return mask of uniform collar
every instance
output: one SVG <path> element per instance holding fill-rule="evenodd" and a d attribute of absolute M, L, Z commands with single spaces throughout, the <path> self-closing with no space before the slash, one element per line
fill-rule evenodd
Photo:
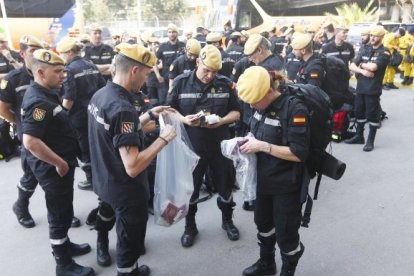
<path fill-rule="evenodd" d="M 71 60 L 70 61 L 70 62 L 65 65 L 67 66 L 77 60 L 81 59 L 83 57 L 77 56 L 76 56 Z"/>
<path fill-rule="evenodd" d="M 133 97 L 130 92 L 129 92 L 123 87 L 113 82 L 108 80 L 106 86 L 108 86 L 109 87 L 111 91 L 115 91 L 115 93 L 122 95 L 126 97 L 130 103 L 132 103 L 134 102 Z"/>

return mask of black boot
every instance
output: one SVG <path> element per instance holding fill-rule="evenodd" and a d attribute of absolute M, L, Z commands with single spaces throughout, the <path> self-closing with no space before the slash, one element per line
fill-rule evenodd
<path fill-rule="evenodd" d="M 88 243 L 80 244 L 76 244 L 72 242 L 69 241 L 69 252 L 72 257 L 77 256 L 85 255 L 91 251 L 91 248 L 89 244 Z"/>
<path fill-rule="evenodd" d="M 413 77 L 409 77 L 406 83 L 406 85 L 410 85 L 413 84 Z"/>
<path fill-rule="evenodd" d="M 92 181 L 92 174 L 91 167 L 90 163 L 89 163 L 82 166 L 82 170 L 85 172 L 86 180 L 78 183 L 78 188 L 82 190 L 88 190 L 92 191 L 93 190 Z"/>
<path fill-rule="evenodd" d="M 74 262 L 71 257 L 67 254 L 63 255 L 58 255 L 54 253 L 53 255 L 54 255 L 57 265 L 56 266 L 56 276 L 91 276 L 95 275 L 93 268 L 89 267 L 84 267 Z"/>
<path fill-rule="evenodd" d="M 77 217 L 73 216 L 72 219 L 71 224 L 71 228 L 76 228 L 81 226 L 81 222 L 80 221 Z"/>
<path fill-rule="evenodd" d="M 388 83 L 388 87 L 391 89 L 399 89 L 399 87 L 398 87 L 393 83 Z"/>
<path fill-rule="evenodd" d="M 304 247 L 302 243 L 300 243 L 300 251 L 293 255 L 287 255 L 282 252 L 282 267 L 281 271 L 280 276 L 294 276 L 297 265 L 299 260 L 303 254 L 304 250 Z"/>
<path fill-rule="evenodd" d="M 12 209 L 16 216 L 18 221 L 23 227 L 27 228 L 31 228 L 35 226 L 35 223 L 33 219 L 28 210 L 29 200 L 33 193 L 34 192 L 29 192 L 21 190 L 23 189 L 18 188 L 18 198 L 16 202 L 13 205 Z"/>
<path fill-rule="evenodd" d="M 250 200 L 252 201 L 244 201 L 242 208 L 247 211 L 254 211 L 255 204 L 255 200 Z"/>
<path fill-rule="evenodd" d="M 232 219 L 233 213 L 233 209 L 236 204 L 233 201 L 229 202 L 224 202 L 221 197 L 222 196 L 218 196 L 217 201 L 218 206 L 219 208 L 222 212 L 222 229 L 226 230 L 227 235 L 230 240 L 234 241 L 239 239 L 239 231 L 235 225 L 234 224 Z"/>
<path fill-rule="evenodd" d="M 406 85 L 407 85 L 407 82 L 409 78 L 408 76 L 405 76 L 402 82 L 401 83 L 401 84 Z"/>
<path fill-rule="evenodd" d="M 181 238 L 181 243 L 183 247 L 188 248 L 186 247 L 191 247 L 194 243 L 195 237 L 197 236 L 198 232 L 198 231 L 195 220 L 195 214 L 197 210 L 197 205 L 191 204 L 190 203 L 189 210 L 189 211 L 185 219 L 186 223 L 185 228 L 185 230 Z"/>
<path fill-rule="evenodd" d="M 275 260 L 275 247 L 276 239 L 274 234 L 268 237 L 263 237 L 258 234 L 260 250 L 260 259 L 255 263 L 251 266 L 247 268 L 243 271 L 243 276 L 251 276 L 272 275 L 276 275 L 277 271 Z"/>
<path fill-rule="evenodd" d="M 363 148 L 363 151 L 368 152 L 372 151 L 374 148 L 374 142 L 377 130 L 377 126 L 374 126 L 370 125 L 369 133 L 368 137 L 367 142 Z"/>
<path fill-rule="evenodd" d="M 108 250 L 109 245 L 108 232 L 106 231 L 98 231 L 97 248 L 97 263 L 101 266 L 106 267 L 111 265 L 111 257 Z"/>
<path fill-rule="evenodd" d="M 364 127 L 365 123 L 362 123 L 358 122 L 356 128 L 356 134 L 351 138 L 344 141 L 347 144 L 363 144 L 365 143 L 364 134 Z"/>

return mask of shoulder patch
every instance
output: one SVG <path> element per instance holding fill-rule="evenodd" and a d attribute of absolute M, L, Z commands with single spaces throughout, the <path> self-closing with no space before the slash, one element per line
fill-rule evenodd
<path fill-rule="evenodd" d="M 173 71 L 174 67 L 174 65 L 172 63 L 169 68 L 169 71 Z"/>
<path fill-rule="evenodd" d="M 319 74 L 318 76 L 318 73 L 314 72 L 316 73 L 310 73 L 310 77 L 314 79 L 314 78 L 318 78 Z"/>
<path fill-rule="evenodd" d="M 34 112 L 33 110 L 33 115 L 32 115 L 34 120 L 38 121 L 42 121 L 45 117 L 46 113 L 46 111 L 40 108 L 35 108 Z"/>
<path fill-rule="evenodd" d="M 122 128 L 121 133 L 125 134 L 130 133 L 132 133 L 134 129 L 134 123 L 132 122 L 123 122 L 122 124 Z"/>
<path fill-rule="evenodd" d="M 293 120 L 293 124 L 296 125 L 304 125 L 306 122 L 306 117 L 304 116 L 294 116 Z"/>
<path fill-rule="evenodd" d="M 2 89 L 6 89 L 8 82 L 7 80 L 3 79 L 2 79 L 0 84 L 0 88 Z"/>

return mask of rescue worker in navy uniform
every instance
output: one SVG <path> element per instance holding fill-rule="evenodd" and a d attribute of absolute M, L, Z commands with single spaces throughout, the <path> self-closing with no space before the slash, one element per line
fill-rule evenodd
<path fill-rule="evenodd" d="M 301 61 L 301 66 L 299 70 L 298 74 L 297 83 L 310 84 L 320 87 L 322 87 L 325 76 L 325 72 L 322 61 L 317 54 L 314 53 L 312 49 L 312 39 L 310 35 L 304 34 L 298 34 L 293 38 L 291 45 L 292 46 L 294 55 Z"/>
<path fill-rule="evenodd" d="M 8 42 L 5 35 L 1 33 L 0 34 L 0 80 L 4 78 L 9 72 L 15 69 L 18 69 L 22 67 L 22 64 L 18 61 L 20 61 L 20 57 L 18 53 L 9 49 L 8 46 Z"/>
<path fill-rule="evenodd" d="M 169 70 L 170 66 L 178 56 L 184 53 L 185 43 L 178 40 L 178 27 L 174 24 L 168 24 L 168 41 L 161 44 L 156 54 L 157 58 L 162 62 L 162 70 L 160 74 L 158 66 L 154 66 L 154 71 L 161 86 L 158 89 L 158 104 L 161 105 L 165 104 L 166 99 L 169 89 Z"/>
<path fill-rule="evenodd" d="M 110 66 L 115 53 L 114 54 L 113 48 L 109 45 L 102 43 L 102 28 L 96 24 L 91 25 L 91 43 L 85 47 L 84 52 L 84 58 L 90 61 L 97 66 L 101 74 L 104 76 L 105 80 L 111 80 Z"/>
<path fill-rule="evenodd" d="M 42 42 L 33 36 L 23 36 L 20 41 L 20 51 L 24 61 L 24 66 L 19 69 L 11 71 L 1 82 L 0 89 L 0 115 L 5 118 L 10 122 L 16 124 L 18 138 L 21 143 L 22 140 L 21 106 L 25 92 L 33 78 L 31 70 L 31 63 L 34 51 L 43 47 Z M 20 182 L 17 186 L 18 190 L 18 198 L 13 206 L 13 210 L 17 217 L 18 222 L 24 227 L 29 228 L 34 227 L 35 223 L 28 209 L 30 197 L 33 195 L 38 182 L 27 162 L 26 155 L 26 149 L 21 146 L 21 165 L 24 173 L 20 180 Z"/>
<path fill-rule="evenodd" d="M 244 36 L 239 32 L 233 32 L 230 36 L 230 38 L 232 42 L 226 50 L 226 52 L 230 57 L 232 59 L 236 62 L 240 60 L 244 55 L 244 48 L 241 41 L 241 37 Z"/>
<path fill-rule="evenodd" d="M 344 26 L 337 26 L 335 29 L 335 36 L 333 41 L 322 46 L 321 53 L 327 56 L 334 56 L 341 59 L 348 67 L 355 57 L 355 53 L 353 45 L 346 41 L 348 33 L 348 28 Z"/>
<path fill-rule="evenodd" d="M 263 67 L 270 71 L 282 70 L 283 66 L 283 63 L 280 57 L 276 55 L 271 52 L 271 43 L 267 39 L 262 36 L 258 34 L 254 34 L 250 36 L 245 45 L 244 54 L 249 57 L 251 61 L 258 65 Z"/>
<path fill-rule="evenodd" d="M 22 121 L 23 143 L 29 152 L 27 154 L 27 161 L 45 194 L 49 227 L 49 237 L 56 262 L 56 275 L 94 275 L 94 270 L 90 267 L 83 267 L 73 261 L 72 256 L 83 255 L 91 251 L 89 244 L 73 244 L 68 237 L 68 229 L 70 228 L 73 215 L 73 185 L 75 168 L 78 164 L 76 158 L 78 147 L 76 137 L 67 113 L 60 104 L 58 96 L 55 91 L 61 88 L 64 78 L 64 60 L 52 51 L 39 49 L 33 53 L 32 70 L 35 82 L 28 88 L 24 96 L 22 106 Z"/>
<path fill-rule="evenodd" d="M 355 136 L 345 141 L 345 143 L 352 144 L 365 144 L 364 131 L 365 122 L 369 122 L 369 135 L 363 150 L 367 152 L 374 150 L 374 142 L 377 130 L 380 125 L 379 108 L 380 110 L 380 97 L 382 93 L 382 81 L 391 55 L 389 50 L 383 46 L 382 41 L 385 34 L 385 29 L 381 26 L 374 26 L 370 32 L 370 46 L 361 48 L 356 59 L 350 66 L 350 70 L 356 73 L 357 82 L 355 99 L 354 104 L 354 110 L 357 123 L 356 132 Z"/>
<path fill-rule="evenodd" d="M 133 102 L 132 93 L 140 90 L 156 61 L 155 55 L 146 48 L 140 45 L 135 44 L 121 47 L 115 58 L 115 74 L 112 81 L 107 82 L 106 86 L 95 93 L 91 100 L 88 108 L 89 112 L 89 138 L 92 167 L 93 186 L 94 190 L 101 200 L 95 226 L 98 233 L 98 247 L 108 246 L 108 232 L 116 221 L 117 241 L 117 267 L 118 275 L 150 275 L 150 268 L 145 265 L 138 266 L 138 259 L 143 249 L 148 215 L 148 196 L 145 185 L 145 176 L 143 172 L 161 149 L 176 136 L 175 131 L 170 125 L 165 127 L 158 138 L 148 148 L 144 149 L 142 126 L 150 120 L 154 120 L 168 107 L 162 106 L 156 107 L 138 117 Z"/>
<path fill-rule="evenodd" d="M 201 157 L 193 173 L 194 192 L 191 197 L 189 211 L 186 217 L 185 231 L 181 238 L 182 247 L 191 247 L 198 232 L 195 219 L 200 188 L 207 167 L 211 168 L 213 182 L 218 193 L 217 204 L 222 213 L 222 226 L 230 240 L 239 240 L 239 230 L 234 226 L 232 218 L 234 204 L 232 193 L 233 182 L 231 182 L 232 162 L 221 154 L 220 144 L 222 140 L 230 138 L 229 125 L 239 119 L 240 114 L 237 99 L 232 88 L 232 82 L 227 78 L 216 73 L 222 68 L 221 52 L 214 45 L 207 45 L 200 51 L 200 56 L 197 60 L 197 70 L 181 75 L 175 79 L 172 92 L 168 95 L 168 104 L 183 115 L 183 122 L 187 125 L 186 129 L 195 151 Z M 219 116 L 218 121 L 210 124 L 206 121 L 195 118 L 194 115 L 203 110 L 205 115 L 214 114 Z"/>
<path fill-rule="evenodd" d="M 200 26 L 196 28 L 196 34 L 194 38 L 200 42 L 201 48 L 203 48 L 206 44 L 206 36 L 204 35 L 204 31 L 205 31 L 204 27 Z"/>
<path fill-rule="evenodd" d="M 174 61 L 170 66 L 169 71 L 169 88 L 171 91 L 172 87 L 173 81 L 178 75 L 194 70 L 196 66 L 196 60 L 200 52 L 201 48 L 200 42 L 192 38 L 187 41 L 185 49 L 185 54 L 178 57 Z"/>
<path fill-rule="evenodd" d="M 228 53 L 223 50 L 222 46 L 222 36 L 220 33 L 216 33 L 212 32 L 207 35 L 206 39 L 207 45 L 212 45 L 216 47 L 220 52 L 221 54 L 222 66 L 218 73 L 219 74 L 228 77 L 230 77 L 231 74 L 235 63 L 235 61 Z"/>
<path fill-rule="evenodd" d="M 89 62 L 79 55 L 83 46 L 73 38 L 67 37 L 58 42 L 56 49 L 66 64 L 65 68 L 66 76 L 63 86 L 63 101 L 62 105 L 69 111 L 69 117 L 77 135 L 81 153 L 79 158 L 82 162 L 82 170 L 85 172 L 86 180 L 78 183 L 78 188 L 84 190 L 92 190 L 92 178 L 90 160 L 88 137 L 88 125 L 87 108 L 90 100 L 95 92 L 99 89 L 104 86 L 106 82 L 95 65 Z"/>
<path fill-rule="evenodd" d="M 254 215 L 254 220 L 258 230 L 258 237 L 260 249 L 260 257 L 258 261 L 243 271 L 243 276 L 275 275 L 277 271 L 275 260 L 275 247 L 276 241 L 281 251 L 282 263 L 281 276 L 293 276 L 298 262 L 304 251 L 304 245 L 300 242 L 299 231 L 301 220 L 301 184 L 304 177 L 309 180 L 305 167 L 305 161 L 309 152 L 310 135 L 308 123 L 308 112 L 304 103 L 296 99 L 290 101 L 288 96 L 282 93 L 279 87 L 279 81 L 273 82 L 265 68 L 254 66 L 247 69 L 237 83 L 240 98 L 247 103 L 251 104 L 256 111 L 252 119 L 250 128 L 255 138 L 248 138 L 240 147 L 240 152 L 247 154 L 257 154 L 257 194 Z M 284 132 L 287 137 L 287 145 L 282 144 Z M 283 114 L 287 114 L 288 118 L 282 118 Z M 282 120 L 286 120 L 287 124 L 282 124 Z M 281 129 L 286 125 L 287 130 Z"/>

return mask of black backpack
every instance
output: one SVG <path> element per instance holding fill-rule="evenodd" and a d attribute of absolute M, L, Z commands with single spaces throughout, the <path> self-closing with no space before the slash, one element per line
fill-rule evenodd
<path fill-rule="evenodd" d="M 7 161 L 7 158 L 13 155 L 16 149 L 16 144 L 12 136 L 11 135 L 11 125 L 5 120 L 0 118 L 0 160 L 2 159 L 6 159 Z"/>
<path fill-rule="evenodd" d="M 349 91 L 349 85 L 350 73 L 348 65 L 344 63 L 344 61 L 338 57 L 332 56 L 321 55 L 320 57 L 322 61 L 323 67 L 325 71 L 325 76 L 322 88 L 331 99 L 332 107 L 334 110 L 338 110 L 344 103 L 348 103 L 353 104 L 352 100 L 353 98 L 352 94 Z"/>
<path fill-rule="evenodd" d="M 332 128 L 332 120 L 333 112 L 331 106 L 330 97 L 319 87 L 309 84 L 292 84 L 281 90 L 289 95 L 285 103 L 289 104 L 296 99 L 300 99 L 304 103 L 308 110 L 309 114 L 310 140 L 310 145 L 309 154 L 305 164 L 306 171 L 302 180 L 301 195 L 301 202 L 307 201 L 302 221 L 302 226 L 307 227 L 309 222 L 313 203 L 312 199 L 308 193 L 308 186 L 311 178 L 317 177 L 313 199 L 317 199 L 319 187 L 321 180 L 323 174 L 337 180 L 342 176 L 345 170 L 345 164 L 336 159 L 325 150 L 330 143 Z M 281 119 L 283 132 L 282 144 L 287 146 L 287 134 L 288 114 L 289 108 L 285 108 L 285 114 L 281 114 Z"/>

